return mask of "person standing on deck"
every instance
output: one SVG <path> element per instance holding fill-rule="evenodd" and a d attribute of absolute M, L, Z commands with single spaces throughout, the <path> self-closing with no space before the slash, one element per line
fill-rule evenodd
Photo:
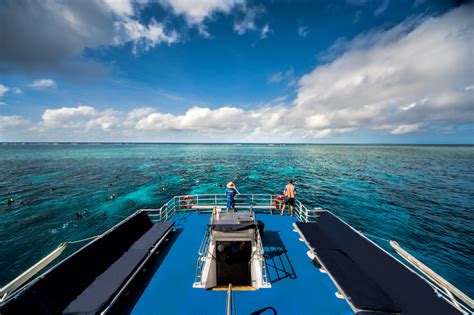
<path fill-rule="evenodd" d="M 229 182 L 227 185 L 226 194 L 227 200 L 227 204 L 226 209 L 228 213 L 230 208 L 232 208 L 233 212 L 235 212 L 235 199 L 234 199 L 236 194 L 240 194 L 236 188 L 234 183 L 233 182 Z"/>
<path fill-rule="evenodd" d="M 293 216 L 293 212 L 295 204 L 295 200 L 296 190 L 295 186 L 293 184 L 293 180 L 290 179 L 287 184 L 284 191 L 284 196 L 286 197 L 284 205 L 282 207 L 281 211 L 281 215 L 283 215 L 283 214 L 287 204 L 288 205 L 290 210 L 290 215 Z"/>

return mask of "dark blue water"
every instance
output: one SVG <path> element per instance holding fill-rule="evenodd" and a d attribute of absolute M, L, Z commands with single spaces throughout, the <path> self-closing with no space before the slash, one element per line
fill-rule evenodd
<path fill-rule="evenodd" d="M 299 199 L 309 207 L 319 206 L 331 210 L 361 231 L 386 239 L 394 239 L 433 269 L 469 295 L 474 295 L 474 157 L 474 146 L 382 146 L 342 145 L 227 145 L 139 144 L 127 145 L 109 144 L 53 145 L 39 144 L 17 145 L 0 145 L 0 284 L 4 284 L 56 247 L 61 241 L 78 239 L 98 234 L 140 208 L 157 208 L 174 195 L 223 192 L 221 185 L 232 179 L 241 193 L 281 193 L 288 178 L 295 179 Z M 74 213 L 87 211 L 83 218 L 77 220 Z M 373 240 L 389 250 L 387 243 L 379 239 Z M 113 193 L 117 197 L 112 201 L 104 200 Z M 7 205 L 8 198 L 14 198 L 15 204 Z"/>

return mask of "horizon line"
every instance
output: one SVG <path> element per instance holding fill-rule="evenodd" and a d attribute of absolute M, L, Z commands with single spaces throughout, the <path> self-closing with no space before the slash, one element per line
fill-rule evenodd
<path fill-rule="evenodd" d="M 401 146 L 405 145 L 414 146 L 465 146 L 474 146 L 474 143 L 395 143 L 373 142 L 323 142 L 319 143 L 309 142 L 241 142 L 151 142 L 129 141 L 108 141 L 104 142 L 98 141 L 0 141 L 1 145 L 14 144 L 85 144 L 196 144 L 219 145 L 239 144 L 240 145 L 394 145 Z"/>

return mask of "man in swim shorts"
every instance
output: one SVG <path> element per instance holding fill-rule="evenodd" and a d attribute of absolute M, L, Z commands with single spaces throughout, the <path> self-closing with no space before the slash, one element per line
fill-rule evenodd
<path fill-rule="evenodd" d="M 283 215 L 285 209 L 288 204 L 290 211 L 290 215 L 293 216 L 293 211 L 295 204 L 295 197 L 296 193 L 295 190 L 296 190 L 294 185 L 293 184 L 293 180 L 290 179 L 287 184 L 284 191 L 284 196 L 286 196 L 285 202 L 281 210 L 281 215 Z"/>

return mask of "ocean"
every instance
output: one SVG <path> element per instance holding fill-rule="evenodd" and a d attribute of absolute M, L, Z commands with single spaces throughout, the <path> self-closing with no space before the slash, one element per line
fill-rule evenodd
<path fill-rule="evenodd" d="M 0 148 L 0 286 L 5 284 L 63 242 L 92 236 L 104 231 L 140 208 L 157 208 L 175 195 L 214 193 L 224 193 L 225 183 L 233 181 L 241 193 L 282 193 L 288 179 L 293 179 L 297 188 L 297 198 L 310 208 L 321 207 L 332 211 L 357 229 L 372 236 L 374 241 L 392 253 L 386 239 L 394 240 L 431 268 L 470 296 L 474 294 L 474 146 L 331 145 L 203 144 L 2 144 Z M 69 247 L 68 252 L 78 249 L 78 245 Z M 75 212 L 85 214 L 80 218 L 76 218 Z M 114 193 L 114 200 L 105 200 Z M 7 204 L 11 197 L 15 203 Z"/>

